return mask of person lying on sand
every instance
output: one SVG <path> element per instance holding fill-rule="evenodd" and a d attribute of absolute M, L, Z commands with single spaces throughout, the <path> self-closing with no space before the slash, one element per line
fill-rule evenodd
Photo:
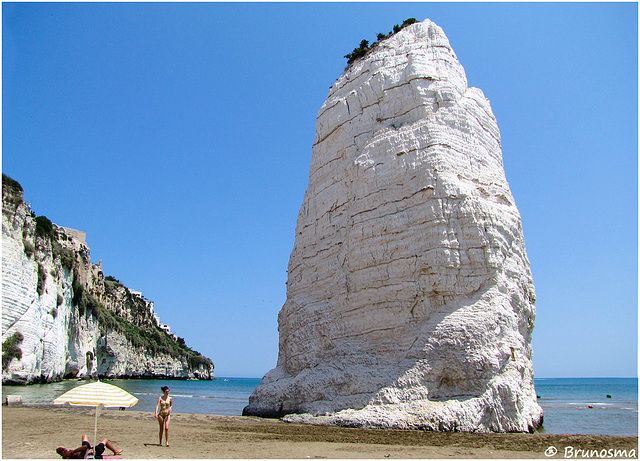
<path fill-rule="evenodd" d="M 88 451 L 92 449 L 91 445 L 88 441 L 87 436 L 83 434 L 82 439 L 82 445 L 74 450 L 69 450 L 63 447 L 59 447 L 55 450 L 63 459 L 85 459 Z M 103 459 L 102 455 L 106 448 L 112 451 L 114 455 L 119 455 L 123 450 L 117 450 L 106 438 L 96 445 L 94 452 L 94 459 Z"/>

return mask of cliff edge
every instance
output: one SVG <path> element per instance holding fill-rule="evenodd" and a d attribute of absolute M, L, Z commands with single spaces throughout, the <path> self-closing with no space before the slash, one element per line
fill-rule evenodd
<path fill-rule="evenodd" d="M 519 213 L 505 177 L 498 126 L 487 99 L 479 89 L 467 87 L 466 75 L 441 28 L 428 20 L 405 27 L 352 62 L 332 87 L 318 115 L 307 190 L 298 217 L 294 247 L 289 260 L 286 302 L 279 313 L 279 354 L 276 368 L 267 373 L 243 412 L 247 415 L 282 417 L 289 421 L 347 426 L 480 432 L 533 431 L 542 422 L 542 411 L 536 402 L 533 380 L 531 337 L 535 314 L 535 293 Z"/>
<path fill-rule="evenodd" d="M 92 264 L 84 233 L 57 226 L 43 216 L 37 217 L 23 199 L 23 190 L 19 183 L 3 174 L 2 195 L 2 298 L 3 384 L 21 384 L 51 382 L 66 378 L 133 378 L 212 379 L 214 367 L 212 361 L 186 346 L 183 339 L 164 331 L 153 311 L 153 304 L 112 277 L 104 277 L 101 264 Z"/>

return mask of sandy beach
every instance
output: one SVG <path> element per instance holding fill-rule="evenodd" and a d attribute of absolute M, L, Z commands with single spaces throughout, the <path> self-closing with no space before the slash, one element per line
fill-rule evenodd
<path fill-rule="evenodd" d="M 635 450 L 633 454 L 637 456 L 638 437 L 531 434 L 477 434 L 371 430 L 291 424 L 277 420 L 235 416 L 218 416 L 183 414 L 173 414 L 170 430 L 170 447 L 158 446 L 158 426 L 152 413 L 146 412 L 103 410 L 98 417 L 98 439 L 107 438 L 119 449 L 124 449 L 122 457 L 126 459 L 139 459 L 292 458 L 296 459 L 333 458 L 546 458 L 545 451 L 553 446 L 557 451 L 555 457 L 564 458 L 565 447 L 582 450 Z M 80 445 L 83 432 L 93 439 L 94 411 L 86 408 L 42 407 L 2 407 L 2 458 L 60 459 L 54 450 L 59 446 L 74 448 Z"/>

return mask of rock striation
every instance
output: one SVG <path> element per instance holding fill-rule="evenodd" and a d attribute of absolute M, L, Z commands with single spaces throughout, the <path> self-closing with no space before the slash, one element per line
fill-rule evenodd
<path fill-rule="evenodd" d="M 347 426 L 455 431 L 531 431 L 542 423 L 542 410 L 537 404 L 533 381 L 531 337 L 535 314 L 535 293 L 519 214 L 505 176 L 498 125 L 487 100 L 479 89 L 467 87 L 466 75 L 441 28 L 428 20 L 407 27 L 375 46 L 371 52 L 348 67 L 332 88 L 318 115 L 307 190 L 298 217 L 295 242 L 288 266 L 287 299 L 279 314 L 279 354 L 276 368 L 267 373 L 249 400 L 243 414 L 282 418 L 289 421 Z"/>
<path fill-rule="evenodd" d="M 153 312 L 153 304 L 112 277 L 103 277 L 101 261 L 97 266 L 91 263 L 89 248 L 84 241 L 84 233 L 57 226 L 44 217 L 36 217 L 24 201 L 22 188 L 18 183 L 3 175 L 2 200 L 2 298 L 3 384 L 22 384 L 50 382 L 66 378 L 147 378 L 212 379 L 213 363 L 185 345 L 183 339 L 168 334 L 161 329 Z"/>

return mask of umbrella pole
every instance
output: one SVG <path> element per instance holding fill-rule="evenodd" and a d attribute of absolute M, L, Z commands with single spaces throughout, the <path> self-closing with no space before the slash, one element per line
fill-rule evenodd
<path fill-rule="evenodd" d="M 95 455 L 96 438 L 97 434 L 97 426 L 98 412 L 100 405 L 97 405 L 96 408 L 95 416 L 94 429 L 94 437 L 93 441 L 94 457 Z"/>

